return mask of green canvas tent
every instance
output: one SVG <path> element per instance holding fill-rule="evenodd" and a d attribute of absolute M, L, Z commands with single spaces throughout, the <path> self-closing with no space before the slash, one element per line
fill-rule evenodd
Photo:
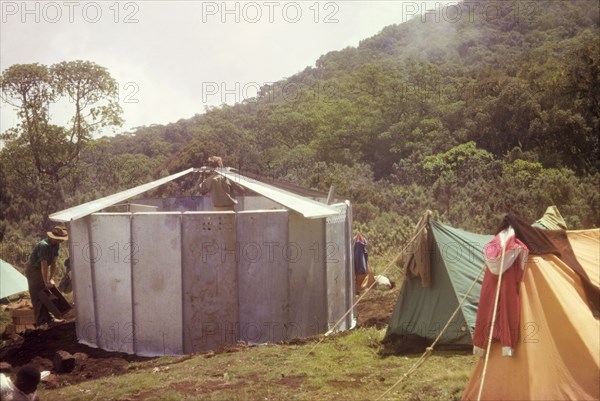
<path fill-rule="evenodd" d="M 475 280 L 477 280 L 468 297 L 438 343 L 438 347 L 471 346 L 483 274 L 483 246 L 492 239 L 492 235 L 480 235 L 457 229 L 430 219 L 427 213 L 417 227 L 417 232 L 405 254 L 406 275 L 383 342 L 392 342 L 397 352 L 422 349 L 433 342 Z"/>
<path fill-rule="evenodd" d="M 1 259 L 0 260 L 0 298 L 4 298 L 17 293 L 28 291 L 28 285 L 26 277 L 10 264 Z"/>

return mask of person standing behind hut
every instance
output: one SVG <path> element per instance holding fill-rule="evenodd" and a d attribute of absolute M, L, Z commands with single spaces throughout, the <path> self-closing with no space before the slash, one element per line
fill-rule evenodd
<path fill-rule="evenodd" d="M 59 252 L 60 243 L 69 239 L 66 228 L 62 226 L 57 226 L 47 233 L 47 238 L 43 239 L 37 243 L 32 252 L 26 265 L 26 274 L 28 286 L 35 317 L 35 326 L 39 327 L 46 324 L 51 325 L 62 322 L 60 319 L 56 319 L 52 317 L 45 305 L 41 301 L 39 297 L 39 292 L 46 288 L 51 288 L 54 284 L 53 278 L 56 271 L 56 263 Z"/>
<path fill-rule="evenodd" d="M 199 193 L 204 194 L 209 193 L 212 201 L 213 210 L 218 211 L 233 211 L 237 201 L 233 194 L 234 190 L 242 192 L 244 189 L 238 184 L 233 182 L 226 177 L 213 170 L 210 171 L 208 176 L 200 185 Z M 208 159 L 208 166 L 212 168 L 223 168 L 223 163 L 221 157 L 213 156 Z"/>
<path fill-rule="evenodd" d="M 354 239 L 354 262 L 356 291 L 359 292 L 371 284 L 372 280 L 369 280 L 369 273 L 370 275 L 368 260 L 367 239 L 359 232 Z"/>

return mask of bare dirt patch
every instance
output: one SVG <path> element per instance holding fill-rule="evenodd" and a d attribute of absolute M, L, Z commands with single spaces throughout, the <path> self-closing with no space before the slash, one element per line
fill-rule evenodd
<path fill-rule="evenodd" d="M 331 380 L 327 382 L 330 386 L 334 387 L 345 388 L 351 388 L 354 386 L 356 386 L 357 382 L 356 380 L 341 380 L 337 379 L 339 380 Z"/>
<path fill-rule="evenodd" d="M 275 384 L 277 384 L 285 386 L 293 389 L 297 389 L 299 388 L 306 382 L 307 378 L 304 376 L 284 376 L 279 379 L 274 381 Z"/>
<path fill-rule="evenodd" d="M 373 290 L 369 291 L 356 307 L 357 319 L 357 327 L 374 327 L 378 329 L 386 328 L 399 294 L 399 290 L 397 287 L 390 291 L 385 291 Z"/>
<path fill-rule="evenodd" d="M 0 350 L 0 360 L 13 366 L 10 374 L 14 375 L 20 366 L 30 364 L 41 370 L 53 371 L 53 360 L 57 351 L 65 351 L 74 355 L 76 361 L 73 372 L 58 374 L 48 382 L 47 387 L 55 387 L 82 382 L 88 380 L 108 376 L 122 374 L 127 371 L 130 362 L 139 362 L 151 359 L 123 353 L 110 352 L 80 344 L 76 339 L 75 322 L 69 322 L 44 330 L 35 330 L 24 333 L 22 337 L 24 341 L 12 343 Z"/>

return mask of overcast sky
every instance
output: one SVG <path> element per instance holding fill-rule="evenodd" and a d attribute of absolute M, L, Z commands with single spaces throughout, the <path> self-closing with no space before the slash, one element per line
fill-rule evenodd
<path fill-rule="evenodd" d="M 415 15 L 450 1 L 150 1 L 6 1 L 1 2 L 0 67 L 2 71 L 14 64 L 37 63 L 48 65 L 63 61 L 88 60 L 105 67 L 118 82 L 125 125 L 116 132 L 124 132 L 138 126 L 169 123 L 204 112 L 205 107 L 236 103 L 254 95 L 258 87 L 291 76 L 309 66 L 314 66 L 317 59 L 327 52 L 358 45 L 360 40 L 373 36 L 389 25 L 402 22 Z M 16 115 L 11 107 L 3 104 L 1 115 L 1 131 L 17 124 Z M 65 124 L 67 117 L 60 106 L 51 109 L 55 124 Z"/>

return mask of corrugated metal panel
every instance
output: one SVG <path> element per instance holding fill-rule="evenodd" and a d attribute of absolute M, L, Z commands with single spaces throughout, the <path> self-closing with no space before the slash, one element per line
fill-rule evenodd
<path fill-rule="evenodd" d="M 339 211 L 324 204 L 278 188 L 230 171 L 225 168 L 215 170 L 220 174 L 228 178 L 238 184 L 301 214 L 307 218 L 320 218 L 337 215 Z"/>
<path fill-rule="evenodd" d="M 105 208 L 118 203 L 145 192 L 192 172 L 195 169 L 191 168 L 190 169 L 165 177 L 155 181 L 132 188 L 109 196 L 85 203 L 53 214 L 49 216 L 51 220 L 59 222 L 67 222 L 75 220 L 101 210 Z"/>

